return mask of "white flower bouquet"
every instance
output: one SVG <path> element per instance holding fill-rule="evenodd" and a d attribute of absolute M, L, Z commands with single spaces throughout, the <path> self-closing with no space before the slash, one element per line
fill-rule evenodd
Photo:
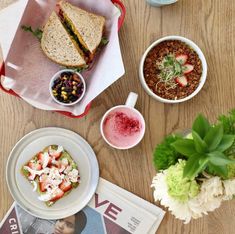
<path fill-rule="evenodd" d="M 168 208 L 175 217 L 182 220 L 187 224 L 192 218 L 196 219 L 219 207 L 223 201 L 232 199 L 235 195 L 235 110 L 232 110 L 227 116 L 223 115 L 219 117 L 217 123 L 211 125 L 203 115 L 199 115 L 195 120 L 192 127 L 191 133 L 185 136 L 173 134 L 165 138 L 163 142 L 156 147 L 154 154 L 154 163 L 158 172 L 153 179 L 151 187 L 155 190 L 153 193 L 155 201 L 160 201 L 160 204 Z"/>

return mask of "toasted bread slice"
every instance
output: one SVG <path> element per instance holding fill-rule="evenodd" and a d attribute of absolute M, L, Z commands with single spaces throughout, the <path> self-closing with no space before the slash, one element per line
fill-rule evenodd
<path fill-rule="evenodd" d="M 82 67 L 86 65 L 86 63 L 83 57 L 83 53 L 76 43 L 75 43 L 67 32 L 60 20 L 55 12 L 53 12 L 50 16 L 48 21 L 44 27 L 41 42 L 41 47 L 42 49 L 49 59 L 63 66 L 72 67 Z"/>
<path fill-rule="evenodd" d="M 105 18 L 102 16 L 97 15 L 86 11 L 74 6 L 69 3 L 65 1 L 60 1 L 59 5 L 63 15 L 64 19 L 70 24 L 72 29 L 78 38 L 83 47 L 87 50 L 88 50 L 93 56 L 101 41 L 103 32 L 104 30 L 105 22 Z"/>

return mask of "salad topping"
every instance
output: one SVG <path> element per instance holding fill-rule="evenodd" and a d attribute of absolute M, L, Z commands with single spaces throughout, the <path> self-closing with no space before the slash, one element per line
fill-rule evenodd
<path fill-rule="evenodd" d="M 32 159 L 22 168 L 23 173 L 32 184 L 34 188 L 33 191 L 38 191 L 40 195 L 38 199 L 45 202 L 49 206 L 62 197 L 73 188 L 75 188 L 79 183 L 80 178 L 77 166 L 74 161 L 68 153 L 62 146 L 53 145 L 48 147 L 42 152 L 40 152 Z"/>

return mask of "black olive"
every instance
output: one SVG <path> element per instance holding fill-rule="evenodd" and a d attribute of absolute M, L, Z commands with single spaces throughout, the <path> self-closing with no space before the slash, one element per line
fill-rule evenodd
<path fill-rule="evenodd" d="M 73 89 L 67 86 L 66 86 L 64 90 L 64 91 L 68 92 L 72 92 L 73 90 Z"/>
<path fill-rule="evenodd" d="M 54 83 L 55 84 L 56 84 L 60 83 L 61 79 L 60 81 L 60 78 L 59 78 L 55 80 Z"/>
<path fill-rule="evenodd" d="M 65 76 L 66 77 L 68 78 L 70 76 L 70 72 L 62 72 L 61 74 L 61 78 Z"/>

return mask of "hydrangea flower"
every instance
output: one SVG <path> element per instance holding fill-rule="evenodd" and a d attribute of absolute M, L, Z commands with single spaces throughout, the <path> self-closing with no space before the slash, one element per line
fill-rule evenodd
<path fill-rule="evenodd" d="M 178 172 L 183 169 L 184 162 L 180 162 L 173 166 L 172 166 L 166 170 L 159 172 L 153 179 L 151 187 L 155 189 L 153 193 L 155 201 L 160 201 L 160 204 L 168 208 L 175 217 L 187 223 L 193 218 L 196 219 L 203 216 L 208 214 L 208 212 L 213 211 L 220 206 L 223 200 L 228 200 L 232 199 L 235 194 L 235 179 L 229 180 L 221 180 L 221 178 L 216 176 L 202 180 L 199 190 L 200 191 L 194 190 L 197 186 L 193 190 L 193 195 L 192 197 L 190 186 L 186 186 L 188 189 L 183 189 L 182 193 L 178 191 L 177 187 L 171 185 L 168 180 L 173 176 L 178 176 L 181 178 L 176 178 L 172 181 L 179 185 L 179 189 L 181 189 L 183 184 L 181 184 L 182 180 L 182 174 Z M 182 199 L 186 197 L 187 199 Z M 197 194 L 194 192 L 197 191 Z M 183 193 L 187 193 L 186 195 Z"/>
<path fill-rule="evenodd" d="M 177 200 L 184 202 L 191 198 L 195 197 L 199 192 L 199 186 L 196 181 L 197 180 L 190 180 L 186 177 L 187 178 L 183 178 L 183 173 L 186 162 L 185 160 L 179 160 L 179 162 L 178 163 L 174 165 L 169 167 L 167 170 L 166 183 L 167 181 L 168 191 L 169 195 Z"/>

